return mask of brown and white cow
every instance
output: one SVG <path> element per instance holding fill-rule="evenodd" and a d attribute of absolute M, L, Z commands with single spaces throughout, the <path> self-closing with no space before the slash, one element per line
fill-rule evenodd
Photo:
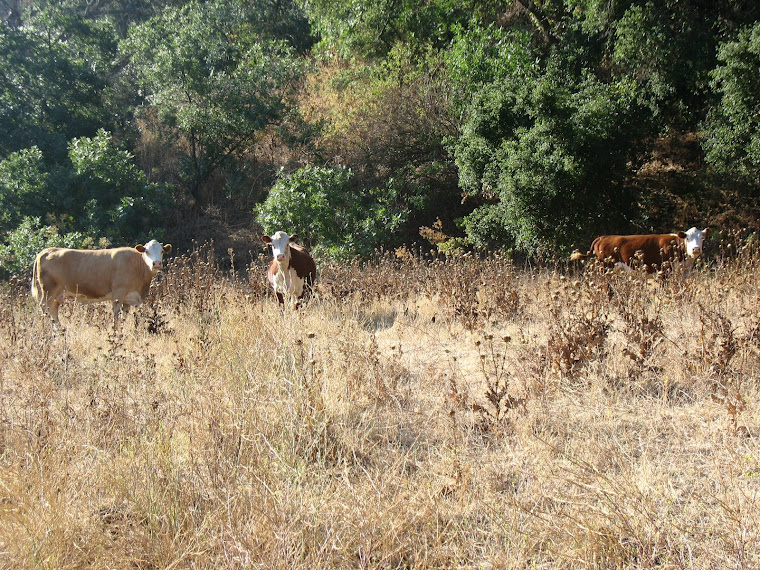
<path fill-rule="evenodd" d="M 143 245 L 97 250 L 82 250 L 62 248 L 46 248 L 38 254 L 34 262 L 31 289 L 32 296 L 44 307 L 55 324 L 59 326 L 58 309 L 67 296 L 83 302 L 112 301 L 115 327 L 118 323 L 118 317 L 123 307 L 127 313 L 129 306 L 138 306 L 147 296 L 152 279 L 163 267 L 163 254 L 171 252 L 171 244 L 162 245 L 155 239 Z"/>
<path fill-rule="evenodd" d="M 664 263 L 676 260 L 687 260 L 692 261 L 701 256 L 704 239 L 709 235 L 709 227 L 702 230 L 693 227 L 685 232 L 681 231 L 673 234 L 619 235 L 605 235 L 597 237 L 593 242 L 589 251 L 585 254 L 577 250 L 571 255 L 571 260 L 577 260 L 593 255 L 607 267 L 621 266 L 628 267 L 638 264 L 643 265 L 648 272 L 652 273 L 662 268 Z"/>
<path fill-rule="evenodd" d="M 312 256 L 301 246 L 295 243 L 297 235 L 289 235 L 282 231 L 278 231 L 271 236 L 263 235 L 262 241 L 272 246 L 273 258 L 268 267 L 267 278 L 275 293 L 280 304 L 284 304 L 286 298 L 296 300 L 296 306 L 310 295 L 317 275 L 316 265 Z"/>

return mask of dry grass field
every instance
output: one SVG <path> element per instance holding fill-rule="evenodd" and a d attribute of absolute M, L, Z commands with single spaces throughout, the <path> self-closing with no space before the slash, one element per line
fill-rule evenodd
<path fill-rule="evenodd" d="M 760 254 L 751 246 L 735 253 L 714 243 L 710 262 L 689 276 L 676 273 L 662 282 L 637 273 L 604 275 L 594 268 L 519 268 L 500 258 L 437 260 L 402 251 L 365 265 L 322 265 L 318 295 L 302 310 L 281 312 L 263 285 L 263 262 L 252 265 L 247 280 L 218 268 L 207 249 L 167 259 L 167 270 L 148 303 L 128 315 L 120 334 L 112 333 L 110 306 L 66 304 L 60 314 L 67 331 L 56 334 L 22 287 L 5 286 L 0 307 L 0 569 L 119 568 L 255 568 L 278 569 L 353 568 L 760 568 Z"/>

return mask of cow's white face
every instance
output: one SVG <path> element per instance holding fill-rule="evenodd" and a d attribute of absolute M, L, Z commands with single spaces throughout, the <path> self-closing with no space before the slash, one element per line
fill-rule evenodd
<path fill-rule="evenodd" d="M 156 240 L 152 240 L 144 245 L 138 245 L 135 249 L 142 254 L 143 259 L 148 266 L 151 272 L 155 273 L 163 269 L 163 254 L 170 252 L 172 247 L 170 243 L 163 246 Z"/>
<path fill-rule="evenodd" d="M 709 228 L 705 228 L 704 230 L 700 230 L 695 227 L 693 227 L 685 232 L 679 232 L 678 236 L 685 240 L 685 247 L 687 256 L 693 258 L 701 256 L 703 249 L 703 245 L 704 239 L 709 235 Z"/>
<path fill-rule="evenodd" d="M 296 236 L 290 236 L 282 231 L 277 231 L 271 236 L 262 236 L 262 240 L 266 243 L 272 246 L 272 251 L 273 257 L 278 263 L 286 265 L 289 260 L 290 254 L 290 250 L 289 245 L 291 241 L 294 241 Z"/>

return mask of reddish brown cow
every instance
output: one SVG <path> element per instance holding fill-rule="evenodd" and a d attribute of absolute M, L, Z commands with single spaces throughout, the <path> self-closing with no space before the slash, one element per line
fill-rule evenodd
<path fill-rule="evenodd" d="M 275 293 L 280 304 L 284 304 L 285 298 L 296 299 L 296 307 L 311 293 L 317 273 L 315 261 L 311 255 L 301 246 L 295 243 L 297 235 L 290 236 L 284 232 L 279 231 L 270 236 L 262 236 L 263 241 L 272 246 L 273 258 L 268 268 L 267 278 Z"/>
<path fill-rule="evenodd" d="M 694 260 L 702 254 L 703 241 L 709 233 L 709 227 L 702 230 L 693 227 L 685 232 L 681 231 L 675 234 L 623 235 L 606 235 L 597 237 L 593 242 L 589 251 L 585 254 L 577 251 L 572 254 L 571 260 L 577 260 L 593 255 L 608 267 L 619 265 L 629 267 L 633 264 L 642 264 L 649 273 L 654 272 L 661 268 L 664 262 L 683 259 Z"/>
<path fill-rule="evenodd" d="M 31 294 L 44 307 L 55 324 L 59 325 L 58 311 L 61 303 L 68 297 L 87 302 L 112 301 L 115 327 L 122 308 L 126 312 L 130 306 L 137 306 L 144 300 L 148 293 L 152 279 L 163 267 L 163 254 L 172 250 L 171 244 L 162 245 L 154 239 L 144 245 L 98 250 L 81 250 L 61 248 L 48 248 L 41 251 L 34 260 Z"/>

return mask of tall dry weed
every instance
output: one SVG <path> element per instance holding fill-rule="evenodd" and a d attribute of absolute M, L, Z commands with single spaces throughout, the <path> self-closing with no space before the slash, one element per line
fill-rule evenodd
<path fill-rule="evenodd" d="M 550 318 L 547 342 L 545 348 L 547 368 L 564 377 L 576 378 L 584 367 L 604 354 L 604 345 L 609 333 L 610 323 L 608 288 L 598 281 L 592 280 L 583 281 L 562 279 L 559 289 L 551 293 Z"/>

